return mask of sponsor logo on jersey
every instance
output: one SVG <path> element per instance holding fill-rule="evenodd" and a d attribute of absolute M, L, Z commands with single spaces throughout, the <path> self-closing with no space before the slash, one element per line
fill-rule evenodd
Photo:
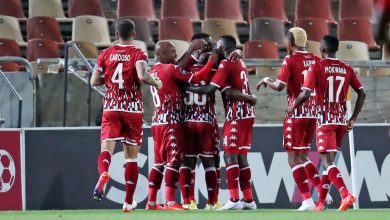
<path fill-rule="evenodd" d="M 317 143 L 323 143 L 324 142 L 323 139 L 319 139 L 319 142 Z"/>
<path fill-rule="evenodd" d="M 292 128 L 291 127 L 287 127 L 286 131 L 287 130 L 288 131 L 292 131 Z"/>
<path fill-rule="evenodd" d="M 293 120 L 289 119 L 288 118 L 287 123 L 291 124 L 293 122 L 291 121 Z"/>
<path fill-rule="evenodd" d="M 291 139 L 292 138 L 290 134 L 289 133 L 286 137 L 286 138 Z"/>
<path fill-rule="evenodd" d="M 320 131 L 319 133 L 318 131 L 318 136 L 322 135 L 324 134 Z"/>
<path fill-rule="evenodd" d="M 172 133 L 176 130 L 173 129 L 170 129 L 169 128 L 168 133 Z"/>
<path fill-rule="evenodd" d="M 232 143 L 231 142 L 230 147 L 236 147 L 238 146 L 234 143 Z"/>
<path fill-rule="evenodd" d="M 232 121 L 231 125 L 232 124 L 233 125 L 237 125 L 237 121 Z"/>
<path fill-rule="evenodd" d="M 233 135 L 228 139 L 233 140 L 237 140 L 237 137 L 234 135 Z"/>
<path fill-rule="evenodd" d="M 171 135 L 169 139 L 172 140 L 176 140 L 176 137 L 172 135 Z"/>
<path fill-rule="evenodd" d="M 109 164 L 109 160 L 108 159 L 104 159 L 103 162 Z"/>
<path fill-rule="evenodd" d="M 233 133 L 238 131 L 237 130 L 236 128 L 235 128 L 233 128 L 229 131 Z"/>
<path fill-rule="evenodd" d="M 323 150 L 326 149 L 322 146 L 321 146 L 317 149 L 319 150 Z"/>
<path fill-rule="evenodd" d="M 292 143 L 291 142 L 287 142 L 287 144 L 286 145 L 291 147 L 292 145 Z"/>
<path fill-rule="evenodd" d="M 171 147 L 176 147 L 178 145 L 175 143 L 171 143 Z"/>

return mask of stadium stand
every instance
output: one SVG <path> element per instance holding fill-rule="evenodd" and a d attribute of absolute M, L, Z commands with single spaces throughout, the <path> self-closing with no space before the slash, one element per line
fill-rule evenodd
<path fill-rule="evenodd" d="M 118 0 L 117 13 L 117 17 L 142 17 L 146 18 L 151 21 L 155 21 L 157 20 L 155 14 L 153 2 L 153 0 L 132 0 L 130 5 L 127 0 Z"/>
<path fill-rule="evenodd" d="M 134 40 L 133 43 L 134 46 L 143 50 L 146 52 L 147 52 L 147 46 L 145 42 L 138 40 Z"/>
<path fill-rule="evenodd" d="M 244 44 L 243 51 L 243 57 L 246 59 L 262 58 L 273 59 L 278 59 L 279 57 L 279 50 L 276 43 L 272 41 L 262 40 L 256 40 L 252 41 L 248 41 Z"/>
<path fill-rule="evenodd" d="M 217 18 L 222 19 L 228 19 L 233 20 L 237 22 L 245 22 L 243 18 L 241 6 L 241 1 L 239 0 L 205 0 L 205 11 L 204 15 L 205 19 Z"/>
<path fill-rule="evenodd" d="M 34 61 L 30 62 L 30 63 L 32 67 L 33 74 L 35 75 L 48 73 L 48 65 L 46 64 L 42 64 L 37 62 L 37 61 Z"/>
<path fill-rule="evenodd" d="M 324 19 L 329 23 L 335 23 L 335 20 L 332 14 L 331 5 L 331 0 L 322 0 L 318 1 L 308 0 L 296 0 L 295 13 L 295 19 L 298 20 L 304 18 L 320 18 Z"/>
<path fill-rule="evenodd" d="M 2 0 L 0 4 L 0 15 L 5 15 L 15 17 L 21 19 L 27 18 L 26 17 L 23 10 L 22 1 L 20 0 Z"/>
<path fill-rule="evenodd" d="M 369 53 L 367 44 L 363 43 L 364 42 L 352 41 L 340 41 L 339 48 L 339 49 L 336 55 L 338 59 L 345 60 L 369 60 Z"/>
<path fill-rule="evenodd" d="M 313 41 L 321 41 L 322 37 L 327 34 L 329 34 L 329 29 L 326 20 L 319 18 L 304 18 L 295 21 L 295 26 L 303 28 L 306 31 L 307 35 L 307 39 Z"/>
<path fill-rule="evenodd" d="M 281 20 L 273 18 L 257 18 L 253 20 L 252 21 L 250 28 L 250 40 L 266 40 L 273 41 L 277 43 L 279 47 L 285 47 L 285 26 Z"/>
<path fill-rule="evenodd" d="M 188 49 L 190 44 L 188 43 L 190 42 L 180 40 L 168 39 L 166 40 L 162 40 L 164 41 L 168 41 L 173 43 L 176 47 L 176 49 L 177 57 L 181 57 Z"/>
<path fill-rule="evenodd" d="M 48 39 L 33 39 L 28 41 L 27 46 L 27 59 L 30 61 L 35 61 L 40 58 L 60 58 L 60 53 L 58 45 L 55 41 Z"/>
<path fill-rule="evenodd" d="M 0 38 L 0 57 L 3 56 L 14 56 L 18 57 L 22 54 L 20 54 L 20 49 L 18 44 L 15 40 L 9 39 Z M 12 72 L 17 71 L 19 70 L 19 66 L 18 63 L 14 62 L 0 62 L 0 69 L 4 72 Z"/>
<path fill-rule="evenodd" d="M 73 41 L 80 50 L 85 57 L 85 58 L 90 59 L 97 59 L 99 55 L 99 53 L 98 49 L 94 43 L 86 41 Z M 76 58 L 78 57 L 76 53 L 73 49 L 74 48 L 69 48 L 69 58 Z"/>
<path fill-rule="evenodd" d="M 308 40 L 307 43 L 307 51 L 308 51 L 320 57 L 321 57 L 320 48 L 320 42 Z"/>
<path fill-rule="evenodd" d="M 89 41 L 94 43 L 98 46 L 105 46 L 107 47 L 111 45 L 111 42 L 109 30 L 106 18 L 97 16 L 79 16 L 74 19 L 72 31 L 72 41 Z"/>
<path fill-rule="evenodd" d="M 152 33 L 151 35 L 151 30 L 149 22 L 147 19 L 148 18 L 138 17 L 122 17 L 118 19 L 131 19 L 135 24 L 136 37 L 135 39 L 140 41 L 144 41 L 148 47 L 154 47 L 155 43 L 154 44 Z"/>
<path fill-rule="evenodd" d="M 57 21 L 54 17 L 41 16 L 37 16 L 35 17 L 31 17 L 28 19 L 27 26 L 28 30 L 27 31 L 27 39 L 29 40 L 38 38 L 43 39 L 50 39 L 55 41 L 58 43 L 64 43 L 61 33 L 60 27 Z"/>
<path fill-rule="evenodd" d="M 383 45 L 382 50 L 382 60 L 390 60 L 390 43 L 387 43 Z"/>
<path fill-rule="evenodd" d="M 196 0 L 162 0 L 161 7 L 161 18 L 176 17 L 185 17 L 191 19 L 191 21 L 195 22 L 199 22 L 200 18 L 198 8 L 198 1 Z"/>
<path fill-rule="evenodd" d="M 264 17 L 269 17 L 279 19 L 283 21 L 285 23 L 289 23 L 289 21 L 286 15 L 285 10 L 284 0 L 249 0 L 249 4 L 248 19 L 250 23 L 253 19 L 257 18 Z"/>
<path fill-rule="evenodd" d="M 17 18 L 9 16 L 1 15 L 0 16 L 0 38 L 5 38 L 12 39 L 18 42 L 19 45 L 26 45 L 26 43 L 23 38 L 22 35 L 20 27 L 20 25 Z"/>
<path fill-rule="evenodd" d="M 49 16 L 57 18 L 65 18 L 62 2 L 61 0 L 29 0 L 29 8 L 28 6 L 29 12 L 29 17 L 42 16 Z"/>
<path fill-rule="evenodd" d="M 372 20 L 373 16 L 374 6 L 374 0 L 339 0 L 339 20 L 347 18 L 362 18 Z"/>
<path fill-rule="evenodd" d="M 77 0 L 68 0 L 68 17 L 76 17 L 84 15 L 103 16 L 103 12 L 102 5 L 100 0 L 81 0 L 83 1 Z"/>
<path fill-rule="evenodd" d="M 370 20 L 366 19 L 354 18 L 349 18 L 347 19 L 343 19 L 339 21 L 338 34 L 337 34 L 340 41 L 360 41 L 366 43 L 370 49 L 379 49 L 378 45 L 376 43 L 372 33 L 372 29 Z"/>
<path fill-rule="evenodd" d="M 208 33 L 212 38 L 213 40 L 217 40 L 221 35 L 230 35 L 236 38 L 237 45 L 241 45 L 237 30 L 236 23 L 235 21 L 226 19 L 205 19 L 202 24 L 202 32 Z"/>
<path fill-rule="evenodd" d="M 160 40 L 173 39 L 186 41 L 190 41 L 193 34 L 193 32 L 194 34 L 192 21 L 188 18 L 184 17 L 178 17 L 174 18 L 173 17 L 169 18 L 164 18 L 160 20 L 159 27 L 159 38 Z"/>

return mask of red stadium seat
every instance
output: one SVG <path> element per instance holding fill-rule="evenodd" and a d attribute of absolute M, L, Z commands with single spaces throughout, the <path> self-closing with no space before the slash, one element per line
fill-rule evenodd
<path fill-rule="evenodd" d="M 58 45 L 55 41 L 48 39 L 33 39 L 28 41 L 27 46 L 27 59 L 30 61 L 35 61 L 40 58 L 60 58 L 60 53 Z"/>
<path fill-rule="evenodd" d="M 371 20 L 373 16 L 374 6 L 374 0 L 339 0 L 339 20 L 347 18 L 363 18 Z"/>
<path fill-rule="evenodd" d="M 2 70 L 4 72 L 17 72 L 19 71 L 19 67 L 18 63 L 12 62 L 0 62 L 0 70 Z"/>
<path fill-rule="evenodd" d="M 233 20 L 237 22 L 244 22 L 242 13 L 241 8 L 241 1 L 239 0 L 206 0 L 205 3 L 205 19 L 214 18 L 219 18 Z"/>
<path fill-rule="evenodd" d="M 296 0 L 295 16 L 295 20 L 298 20 L 304 18 L 321 18 L 327 20 L 328 23 L 335 23 L 335 21 L 332 14 L 331 7 L 331 0 Z"/>
<path fill-rule="evenodd" d="M 174 17 L 186 17 L 192 20 L 193 21 L 200 21 L 198 6 L 197 0 L 162 0 L 161 13 L 161 18 Z"/>
<path fill-rule="evenodd" d="M 327 23 L 326 20 L 319 18 L 303 18 L 305 19 L 296 20 L 295 22 L 295 26 L 303 28 L 306 32 L 307 34 L 308 40 L 315 41 L 321 41 L 322 37 L 325 35 L 329 34 L 329 28 Z"/>
<path fill-rule="evenodd" d="M 284 9 L 285 8 L 284 4 L 284 0 L 250 0 L 249 5 L 249 11 L 248 20 L 250 21 L 255 18 L 266 17 L 276 18 L 281 20 L 286 23 L 288 23 L 289 22 Z"/>
<path fill-rule="evenodd" d="M 272 18 L 257 18 L 253 20 L 252 21 L 250 28 L 250 40 L 267 40 L 272 41 L 277 43 L 279 47 L 285 47 L 285 26 L 281 20 Z"/>
<path fill-rule="evenodd" d="M 156 18 L 153 4 L 153 0 L 130 0 L 132 1 L 126 0 L 118 0 L 117 13 L 117 17 L 143 17 L 148 19 L 154 21 L 158 20 Z"/>
<path fill-rule="evenodd" d="M 0 5 L 0 15 L 5 15 L 14 17 L 19 18 L 26 18 L 23 11 L 22 1 L 20 0 L 1 0 Z"/>
<path fill-rule="evenodd" d="M 37 38 L 44 39 L 50 39 L 55 41 L 58 43 L 64 43 L 61 33 L 60 27 L 57 21 L 54 17 L 40 16 L 35 16 L 37 17 L 32 17 L 28 19 L 28 23 L 27 38 L 29 40 Z"/>
<path fill-rule="evenodd" d="M 68 17 L 75 17 L 85 15 L 104 16 L 101 1 L 99 0 L 81 0 L 83 1 L 77 0 L 68 0 Z"/>
<path fill-rule="evenodd" d="M 279 57 L 279 51 L 278 47 L 276 43 L 272 41 L 262 40 L 256 40 L 252 41 L 247 41 L 244 45 L 243 52 L 243 56 L 245 59 L 258 58 L 278 59 Z"/>
<path fill-rule="evenodd" d="M 358 41 L 366 43 L 370 49 L 379 49 L 378 45 L 376 43 L 372 34 L 372 29 L 370 21 L 367 19 L 352 18 L 348 19 L 343 19 L 339 21 L 338 32 L 338 37 L 340 41 Z"/>
<path fill-rule="evenodd" d="M 0 38 L 0 56 L 15 56 L 19 57 L 21 56 L 20 49 L 18 44 L 15 40 Z M 1 70 L 5 72 L 12 72 L 19 71 L 19 67 L 18 63 L 12 62 L 0 62 L 0 70 Z"/>
<path fill-rule="evenodd" d="M 159 33 L 159 38 L 160 40 L 173 39 L 186 41 L 190 41 L 193 34 L 193 25 L 190 19 L 182 17 L 183 18 L 164 18 L 160 20 Z"/>

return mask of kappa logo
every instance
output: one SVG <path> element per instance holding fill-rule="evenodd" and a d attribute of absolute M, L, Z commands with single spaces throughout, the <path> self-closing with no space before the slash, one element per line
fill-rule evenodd
<path fill-rule="evenodd" d="M 108 159 L 104 159 L 103 162 L 109 164 L 110 163 Z"/>
<path fill-rule="evenodd" d="M 330 185 L 328 184 L 323 184 L 322 187 L 324 189 L 329 189 Z"/>
<path fill-rule="evenodd" d="M 286 145 L 291 147 L 292 145 L 292 143 L 291 142 L 287 142 L 287 144 Z"/>
<path fill-rule="evenodd" d="M 286 131 L 287 130 L 288 131 L 292 131 L 292 128 L 291 127 L 287 127 Z"/>
<path fill-rule="evenodd" d="M 233 180 L 238 181 L 239 181 L 239 177 L 238 177 Z"/>
<path fill-rule="evenodd" d="M 319 139 L 318 143 L 323 143 L 325 141 L 323 139 Z"/>
<path fill-rule="evenodd" d="M 236 147 L 238 146 L 234 143 L 232 143 L 231 142 L 230 147 Z"/>
<path fill-rule="evenodd" d="M 171 143 L 170 147 L 171 146 L 172 147 L 176 147 L 178 145 L 175 143 Z"/>
<path fill-rule="evenodd" d="M 318 133 L 318 137 L 319 136 L 323 135 L 322 131 L 319 131 Z"/>
<path fill-rule="evenodd" d="M 233 128 L 229 131 L 232 133 L 238 132 L 237 131 L 237 129 L 235 128 Z"/>
<path fill-rule="evenodd" d="M 172 135 L 171 135 L 169 139 L 172 140 L 176 140 L 176 137 Z"/>
<path fill-rule="evenodd" d="M 170 129 L 169 128 L 168 133 L 172 133 L 176 130 L 173 129 Z"/>
<path fill-rule="evenodd" d="M 233 125 L 237 125 L 237 121 L 232 121 L 231 125 L 232 124 Z"/>
<path fill-rule="evenodd" d="M 306 179 L 302 182 L 305 183 L 309 183 L 309 181 L 310 180 Z"/>
<path fill-rule="evenodd" d="M 149 182 L 150 187 L 151 186 L 154 186 L 155 184 L 153 182 Z"/>
<path fill-rule="evenodd" d="M 320 177 L 319 174 L 314 174 L 313 179 L 315 178 L 319 178 Z"/>
<path fill-rule="evenodd" d="M 293 137 L 289 134 L 285 137 L 291 139 Z"/>
<path fill-rule="evenodd" d="M 176 154 L 177 152 L 178 151 L 174 150 L 170 153 L 172 154 Z"/>
<path fill-rule="evenodd" d="M 129 179 L 126 183 L 126 184 L 133 185 L 135 184 L 131 181 Z"/>
<path fill-rule="evenodd" d="M 214 191 L 214 189 L 213 188 L 209 188 L 206 190 L 210 191 Z"/>
<path fill-rule="evenodd" d="M 322 146 L 321 146 L 317 149 L 319 150 L 323 150 L 326 149 Z"/>
<path fill-rule="evenodd" d="M 237 137 L 234 135 L 233 135 L 228 139 L 233 140 L 237 140 Z"/>
<path fill-rule="evenodd" d="M 287 123 L 291 124 L 293 122 L 291 121 L 293 120 L 289 119 L 288 118 Z"/>

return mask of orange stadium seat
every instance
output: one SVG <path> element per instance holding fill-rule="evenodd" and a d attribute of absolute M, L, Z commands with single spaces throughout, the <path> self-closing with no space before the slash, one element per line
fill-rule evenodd
<path fill-rule="evenodd" d="M 40 58 L 60 58 L 60 53 L 58 45 L 55 41 L 48 39 L 33 39 L 28 41 L 27 46 L 27 59 L 30 61 L 35 61 Z"/>
<path fill-rule="evenodd" d="M 244 45 L 243 52 L 243 56 L 245 59 L 258 58 L 278 59 L 279 57 L 279 50 L 276 43 L 272 41 L 264 40 L 255 40 L 253 41 L 247 41 Z"/>
<path fill-rule="evenodd" d="M 22 1 L 20 0 L 1 0 L 0 7 L 0 15 L 5 15 L 14 17 L 19 18 L 25 18 L 25 15 L 23 11 Z"/>
<path fill-rule="evenodd" d="M 98 58 L 99 54 L 99 53 L 98 49 L 94 43 L 85 41 L 73 41 L 80 50 L 85 57 L 85 58 L 90 59 L 94 59 Z M 78 56 L 74 50 L 72 49 L 74 48 L 70 48 L 69 51 L 69 58 L 78 58 Z"/>
<path fill-rule="evenodd" d="M 210 35 L 213 41 L 216 41 L 220 36 L 225 35 L 230 35 L 234 37 L 235 37 L 238 46 L 241 46 L 241 42 L 240 42 L 235 21 L 226 19 L 205 19 L 202 24 L 202 32 L 207 33 Z"/>
<path fill-rule="evenodd" d="M 180 18 L 164 18 L 160 20 L 159 27 L 159 38 L 160 40 L 173 39 L 186 41 L 190 41 L 193 34 L 193 26 L 192 21 L 188 18 L 182 17 Z"/>
<path fill-rule="evenodd" d="M 273 18 L 257 18 L 253 20 L 252 21 L 250 28 L 250 40 L 266 40 L 273 41 L 277 43 L 279 47 L 285 47 L 285 26 L 281 20 Z"/>
<path fill-rule="evenodd" d="M 1 15 L 0 16 L 0 38 L 5 38 L 12 39 L 18 42 L 18 44 L 23 45 L 27 44 L 26 43 L 23 38 L 22 35 L 19 22 L 17 18 L 9 16 Z"/>
<path fill-rule="evenodd" d="M 331 0 L 296 0 L 295 15 L 295 20 L 296 20 L 304 18 L 320 18 L 324 19 L 329 23 L 335 23 L 335 21 L 332 14 L 331 7 Z"/>
<path fill-rule="evenodd" d="M 193 21 L 200 21 L 198 6 L 197 0 L 162 0 L 161 11 L 161 18 L 174 17 L 186 17 L 192 20 Z"/>
<path fill-rule="evenodd" d="M 29 0 L 29 17 L 42 16 L 49 16 L 57 18 L 65 18 L 65 15 L 63 10 L 62 1 L 60 0 Z"/>
<path fill-rule="evenodd" d="M 95 16 L 84 16 L 80 16 L 75 18 L 73 23 L 72 32 L 72 41 L 87 41 L 95 43 L 95 45 L 100 46 L 110 46 L 111 42 L 108 25 L 107 21 L 105 17 Z"/>
<path fill-rule="evenodd" d="M 64 43 L 61 33 L 60 27 L 57 21 L 54 17 L 40 16 L 35 16 L 37 17 L 32 17 L 28 19 L 27 32 L 27 39 L 29 40 L 37 38 L 44 39 L 50 39 L 55 41 L 58 43 Z"/>
<path fill-rule="evenodd" d="M 295 21 L 295 26 L 303 28 L 306 32 L 307 34 L 308 40 L 317 41 L 321 41 L 322 37 L 327 34 L 329 33 L 329 28 L 327 23 L 326 20 L 319 18 L 304 18 Z"/>
<path fill-rule="evenodd" d="M 143 17 L 148 19 L 154 21 L 158 20 L 156 18 L 154 9 L 153 0 L 131 0 L 131 2 L 128 0 L 118 0 L 117 13 L 117 17 Z"/>
<path fill-rule="evenodd" d="M 339 0 L 339 20 L 347 18 L 362 18 L 369 19 L 371 20 L 373 16 L 374 6 L 374 0 Z"/>
<path fill-rule="evenodd" d="M 250 21 L 253 19 L 261 17 L 267 17 L 276 18 L 281 20 L 286 23 L 288 23 L 289 22 L 285 12 L 284 0 L 250 0 L 249 3 L 249 9 L 248 20 Z"/>
<path fill-rule="evenodd" d="M 233 20 L 237 22 L 244 22 L 241 7 L 241 1 L 239 0 L 205 0 L 205 19 L 215 18 L 228 19 Z"/>
<path fill-rule="evenodd" d="M 18 43 L 15 40 L 9 39 L 0 38 L 0 56 L 14 56 L 21 57 L 20 50 Z M 18 63 L 14 62 L 0 62 L 0 69 L 5 72 L 10 72 L 17 71 L 19 70 L 19 66 Z"/>
<path fill-rule="evenodd" d="M 366 43 L 370 49 L 379 49 L 379 48 L 375 41 L 372 33 L 372 29 L 370 20 L 366 19 L 352 18 L 348 18 L 350 19 L 343 19 L 339 21 L 338 32 L 338 37 L 340 41 L 360 41 Z"/>
<path fill-rule="evenodd" d="M 133 21 L 135 25 L 135 27 L 136 35 L 135 40 L 143 41 L 144 42 L 149 46 L 154 46 L 155 43 L 154 42 L 152 37 L 151 32 L 149 21 L 145 18 L 141 17 L 122 17 L 118 19 L 129 19 Z"/>
<path fill-rule="evenodd" d="M 102 5 L 101 1 L 99 0 L 81 0 L 83 1 L 77 0 L 68 0 L 68 17 L 75 17 L 85 15 L 104 16 Z"/>

